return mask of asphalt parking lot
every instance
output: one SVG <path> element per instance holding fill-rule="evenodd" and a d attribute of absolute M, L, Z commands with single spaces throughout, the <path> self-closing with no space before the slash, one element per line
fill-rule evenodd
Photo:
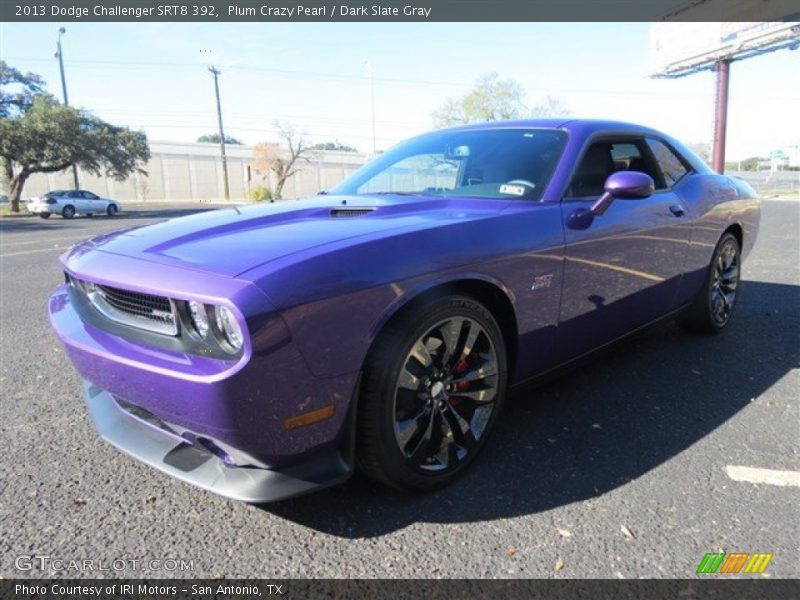
<path fill-rule="evenodd" d="M 689 335 L 671 323 L 662 324 L 609 350 L 588 365 L 541 386 L 520 391 L 507 406 L 491 442 L 470 473 L 448 489 L 429 495 L 403 495 L 357 476 L 345 485 L 292 501 L 259 507 L 231 502 L 185 485 L 127 458 L 98 438 L 84 409 L 80 383 L 46 321 L 45 306 L 49 293 L 62 277 L 56 257 L 72 243 L 95 234 L 189 212 L 177 206 L 137 212 L 115 219 L 0 219 L 0 431 L 3 440 L 0 467 L 0 575 L 4 577 L 68 575 L 278 577 L 691 577 L 706 552 L 773 552 L 766 576 L 800 578 L 800 488 L 732 480 L 726 466 L 800 471 L 800 202 L 766 201 L 759 241 L 744 270 L 744 283 L 735 321 L 722 336 Z M 138 561 L 138 569 L 84 573 L 16 570 L 15 558 L 29 553 L 67 560 Z M 194 560 L 191 572 L 149 570 L 148 561 L 169 558 Z"/>

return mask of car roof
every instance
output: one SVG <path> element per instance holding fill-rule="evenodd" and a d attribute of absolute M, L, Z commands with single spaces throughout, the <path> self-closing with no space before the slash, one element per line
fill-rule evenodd
<path fill-rule="evenodd" d="M 55 190 L 48 192 L 47 193 L 47 194 L 58 195 L 63 195 L 72 192 L 85 192 L 94 193 L 90 191 L 85 189 L 70 189 L 68 190 Z"/>
<path fill-rule="evenodd" d="M 660 132 L 641 125 L 622 121 L 595 119 L 553 118 L 549 119 L 527 119 L 509 120 L 467 124 L 448 128 L 440 131 L 453 132 L 460 131 L 493 130 L 521 128 L 559 129 L 577 133 L 590 134 L 596 131 L 605 131 L 660 134 Z"/>

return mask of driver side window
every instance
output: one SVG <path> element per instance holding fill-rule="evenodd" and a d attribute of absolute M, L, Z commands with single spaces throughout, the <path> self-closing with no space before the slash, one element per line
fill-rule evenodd
<path fill-rule="evenodd" d="M 586 197 L 596 199 L 604 193 L 604 185 L 607 178 L 616 171 L 626 170 L 644 172 L 653 178 L 656 190 L 666 188 L 663 175 L 654 161 L 652 155 L 645 147 L 642 139 L 633 140 L 604 140 L 593 143 L 584 155 L 568 189 L 567 195 L 571 197 L 582 198 Z"/>

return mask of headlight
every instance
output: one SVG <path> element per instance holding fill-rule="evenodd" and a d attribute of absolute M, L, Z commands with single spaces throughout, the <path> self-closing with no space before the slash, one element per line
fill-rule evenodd
<path fill-rule="evenodd" d="M 207 312 L 203 304 L 191 300 L 188 304 L 191 321 L 196 331 L 201 337 L 205 337 L 209 328 L 209 324 Z"/>
<path fill-rule="evenodd" d="M 224 336 L 225 339 L 234 351 L 238 352 L 242 348 L 243 340 L 242 331 L 232 311 L 223 306 L 215 309 L 217 324 L 220 331 Z"/>

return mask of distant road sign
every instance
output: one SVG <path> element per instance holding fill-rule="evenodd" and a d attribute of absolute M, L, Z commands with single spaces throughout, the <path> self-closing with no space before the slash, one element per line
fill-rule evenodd
<path fill-rule="evenodd" d="M 800 46 L 800 23 L 793 21 L 774 21 L 770 22 L 665 22 L 652 25 L 650 37 L 650 72 L 652 77 L 679 77 L 710 68 L 719 60 L 737 60 L 783 48 Z M 794 15 L 784 15 L 788 18 Z"/>

